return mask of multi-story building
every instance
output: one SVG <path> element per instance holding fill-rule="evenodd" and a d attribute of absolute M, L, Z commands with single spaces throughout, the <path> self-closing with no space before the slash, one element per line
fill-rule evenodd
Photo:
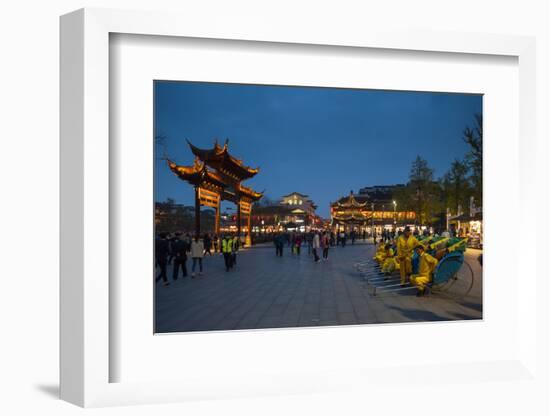
<path fill-rule="evenodd" d="M 298 192 L 294 192 L 289 194 L 282 197 L 280 204 L 284 206 L 289 206 L 298 209 L 307 213 L 313 214 L 317 207 L 312 200 L 309 199 L 308 195 L 302 194 Z"/>
<path fill-rule="evenodd" d="M 322 219 L 316 215 L 315 211 L 317 207 L 313 201 L 307 195 L 296 192 L 294 192 L 287 195 L 283 196 L 279 203 L 267 206 L 255 206 L 252 215 L 252 224 L 254 232 L 271 232 L 288 230 L 289 231 L 299 231 L 303 232 L 308 231 L 313 228 L 322 228 Z"/>

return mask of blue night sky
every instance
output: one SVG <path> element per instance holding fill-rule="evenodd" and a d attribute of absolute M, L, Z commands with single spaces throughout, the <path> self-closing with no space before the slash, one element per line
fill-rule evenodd
<path fill-rule="evenodd" d="M 419 155 L 426 159 L 438 178 L 446 172 L 454 158 L 462 159 L 469 149 L 461 138 L 465 126 L 473 126 L 475 113 L 482 113 L 482 95 L 405 92 L 324 88 L 287 87 L 213 83 L 170 82 L 156 81 L 155 86 L 155 136 L 165 136 L 164 145 L 156 145 L 155 197 L 158 202 L 170 197 L 183 204 L 192 205 L 195 199 L 192 187 L 175 177 L 161 158 L 163 153 L 179 164 L 192 165 L 193 157 L 185 139 L 202 148 L 211 148 L 216 137 L 221 144 L 229 137 L 229 152 L 251 167 L 260 167 L 260 172 L 253 178 L 243 183 L 275 200 L 293 191 L 307 194 L 319 206 L 317 213 L 324 217 L 329 217 L 329 203 L 364 186 L 406 183 L 412 161 Z M 222 209 L 232 207 L 231 203 L 223 203 Z"/>

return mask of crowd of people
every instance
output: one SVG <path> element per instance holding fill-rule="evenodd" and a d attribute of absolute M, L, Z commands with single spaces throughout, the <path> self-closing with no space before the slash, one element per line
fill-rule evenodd
<path fill-rule="evenodd" d="M 436 236 L 448 239 L 459 235 L 453 230 L 438 233 L 428 229 L 421 231 L 417 228 L 413 233 L 409 226 L 399 230 L 395 228 L 384 229 L 378 234 L 375 230 L 372 234 L 362 233 L 363 240 L 372 237 L 377 247 L 375 259 L 379 264 L 383 273 L 389 276 L 395 271 L 399 271 L 401 285 L 414 284 L 418 290 L 418 296 L 422 296 L 426 287 L 431 280 L 431 275 L 438 262 L 437 258 L 428 253 L 424 244 L 431 237 Z M 206 233 L 201 236 L 196 235 L 192 238 L 189 233 L 176 232 L 172 234 L 162 233 L 157 235 L 155 243 L 155 262 L 159 272 L 155 279 L 157 283 L 162 280 L 165 286 L 169 285 L 167 270 L 168 265 L 172 265 L 172 280 L 176 282 L 181 274 L 182 279 L 188 276 L 187 261 L 191 257 L 191 277 L 202 276 L 204 271 L 203 257 L 217 253 L 223 256 L 226 273 L 236 268 L 238 251 L 242 244 L 237 235 L 227 233 L 220 237 Z M 301 256 L 305 250 L 315 263 L 328 260 L 330 248 L 336 246 L 345 247 L 349 239 L 353 245 L 361 234 L 353 230 L 349 233 L 324 230 L 313 230 L 309 232 L 279 232 L 274 235 L 273 241 L 276 257 L 282 257 L 286 247 L 292 256 Z M 418 263 L 413 266 L 413 260 Z"/>
<path fill-rule="evenodd" d="M 274 235 L 273 243 L 275 247 L 276 257 L 283 257 L 284 248 L 288 247 L 290 254 L 300 256 L 302 252 L 303 247 L 307 248 L 307 254 L 313 256 L 314 262 L 327 261 L 329 254 L 329 248 L 336 246 L 345 247 L 348 239 L 351 239 L 353 245 L 355 244 L 358 234 L 357 232 L 353 231 L 349 234 L 345 232 L 336 232 L 313 230 L 307 233 L 297 232 L 279 232 Z"/>
<path fill-rule="evenodd" d="M 218 253 L 223 256 L 225 269 L 227 272 L 235 269 L 237 262 L 237 254 L 242 244 L 237 235 L 228 233 L 220 237 L 206 233 L 205 235 L 192 237 L 189 233 L 176 232 L 172 233 L 161 232 L 156 236 L 155 247 L 155 266 L 158 271 L 156 282 L 162 281 L 165 286 L 169 286 L 168 266 L 172 264 L 172 280 L 177 281 L 179 277 L 184 278 L 188 276 L 187 261 L 191 257 L 191 277 L 202 276 L 204 271 L 203 258 L 207 255 Z M 277 256 L 283 256 L 285 246 L 289 248 L 292 255 L 300 256 L 303 248 L 307 250 L 307 255 L 312 255 L 315 262 L 328 261 L 330 246 L 345 246 L 348 239 L 354 244 L 358 234 L 354 231 L 348 235 L 344 232 L 338 233 L 323 231 L 314 231 L 307 233 L 276 233 L 273 240 Z"/>
<path fill-rule="evenodd" d="M 187 263 L 188 258 L 191 257 L 191 278 L 195 278 L 198 267 L 198 276 L 203 276 L 203 258 L 207 255 L 212 255 L 219 252 L 223 257 L 226 271 L 233 270 L 237 262 L 237 253 L 241 244 L 240 240 L 236 235 L 228 234 L 223 235 L 221 238 L 216 235 L 205 234 L 202 236 L 196 235 L 192 238 L 189 233 L 184 234 L 180 232 L 176 232 L 172 234 L 162 232 L 158 234 L 155 241 L 155 267 L 159 269 L 159 273 L 156 277 L 156 282 L 163 281 L 164 286 L 169 286 L 169 280 L 167 274 L 167 269 L 168 265 L 172 265 L 172 281 L 178 280 L 181 270 L 181 277 L 184 278 L 188 276 Z"/>

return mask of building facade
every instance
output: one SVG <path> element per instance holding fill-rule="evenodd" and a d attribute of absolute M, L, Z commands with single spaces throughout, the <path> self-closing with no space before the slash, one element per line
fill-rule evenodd
<path fill-rule="evenodd" d="M 393 194 L 395 190 L 405 185 L 394 185 L 390 186 L 376 186 L 361 188 L 359 193 L 355 194 L 351 190 L 349 195 L 340 198 L 331 204 L 331 226 L 334 230 L 343 231 L 352 231 L 372 233 L 375 230 L 378 234 L 382 229 L 401 228 L 405 226 L 414 224 L 415 220 L 415 213 L 411 211 L 406 211 L 400 210 L 393 198 Z"/>
<path fill-rule="evenodd" d="M 303 194 L 296 192 L 294 192 L 287 195 L 283 196 L 280 202 L 280 205 L 287 206 L 306 212 L 304 213 L 314 214 L 317 207 L 311 199 L 309 199 L 308 195 Z"/>
<path fill-rule="evenodd" d="M 282 231 L 289 231 L 306 232 L 312 229 L 322 228 L 322 220 L 315 212 L 317 207 L 313 201 L 307 195 L 297 192 L 293 192 L 289 194 L 282 196 L 278 204 L 255 207 L 252 217 L 252 231 L 260 233 L 270 233 Z"/>

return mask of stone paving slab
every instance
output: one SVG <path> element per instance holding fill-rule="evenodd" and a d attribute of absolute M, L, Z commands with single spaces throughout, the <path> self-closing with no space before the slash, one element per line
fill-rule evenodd
<path fill-rule="evenodd" d="M 355 262 L 373 257 L 374 247 L 370 244 L 357 244 L 331 248 L 328 261 L 315 263 L 305 249 L 300 256 L 291 254 L 289 249 L 285 248 L 283 257 L 276 257 L 274 249 L 270 246 L 243 250 L 238 254 L 238 264 L 234 271 L 225 272 L 223 258 L 219 255 L 208 256 L 203 260 L 204 270 L 203 276 L 180 278 L 176 281 L 171 280 L 172 268 L 168 267 L 170 286 L 165 287 L 158 283 L 155 292 L 155 310 L 156 332 L 174 332 L 316 326 L 482 319 L 482 289 L 481 266 L 475 261 L 480 251 L 468 249 L 465 260 L 472 266 L 475 277 L 474 286 L 469 296 L 458 302 L 433 295 L 428 297 L 417 298 L 412 291 L 376 297 L 369 296 L 364 279 L 352 268 Z"/>

